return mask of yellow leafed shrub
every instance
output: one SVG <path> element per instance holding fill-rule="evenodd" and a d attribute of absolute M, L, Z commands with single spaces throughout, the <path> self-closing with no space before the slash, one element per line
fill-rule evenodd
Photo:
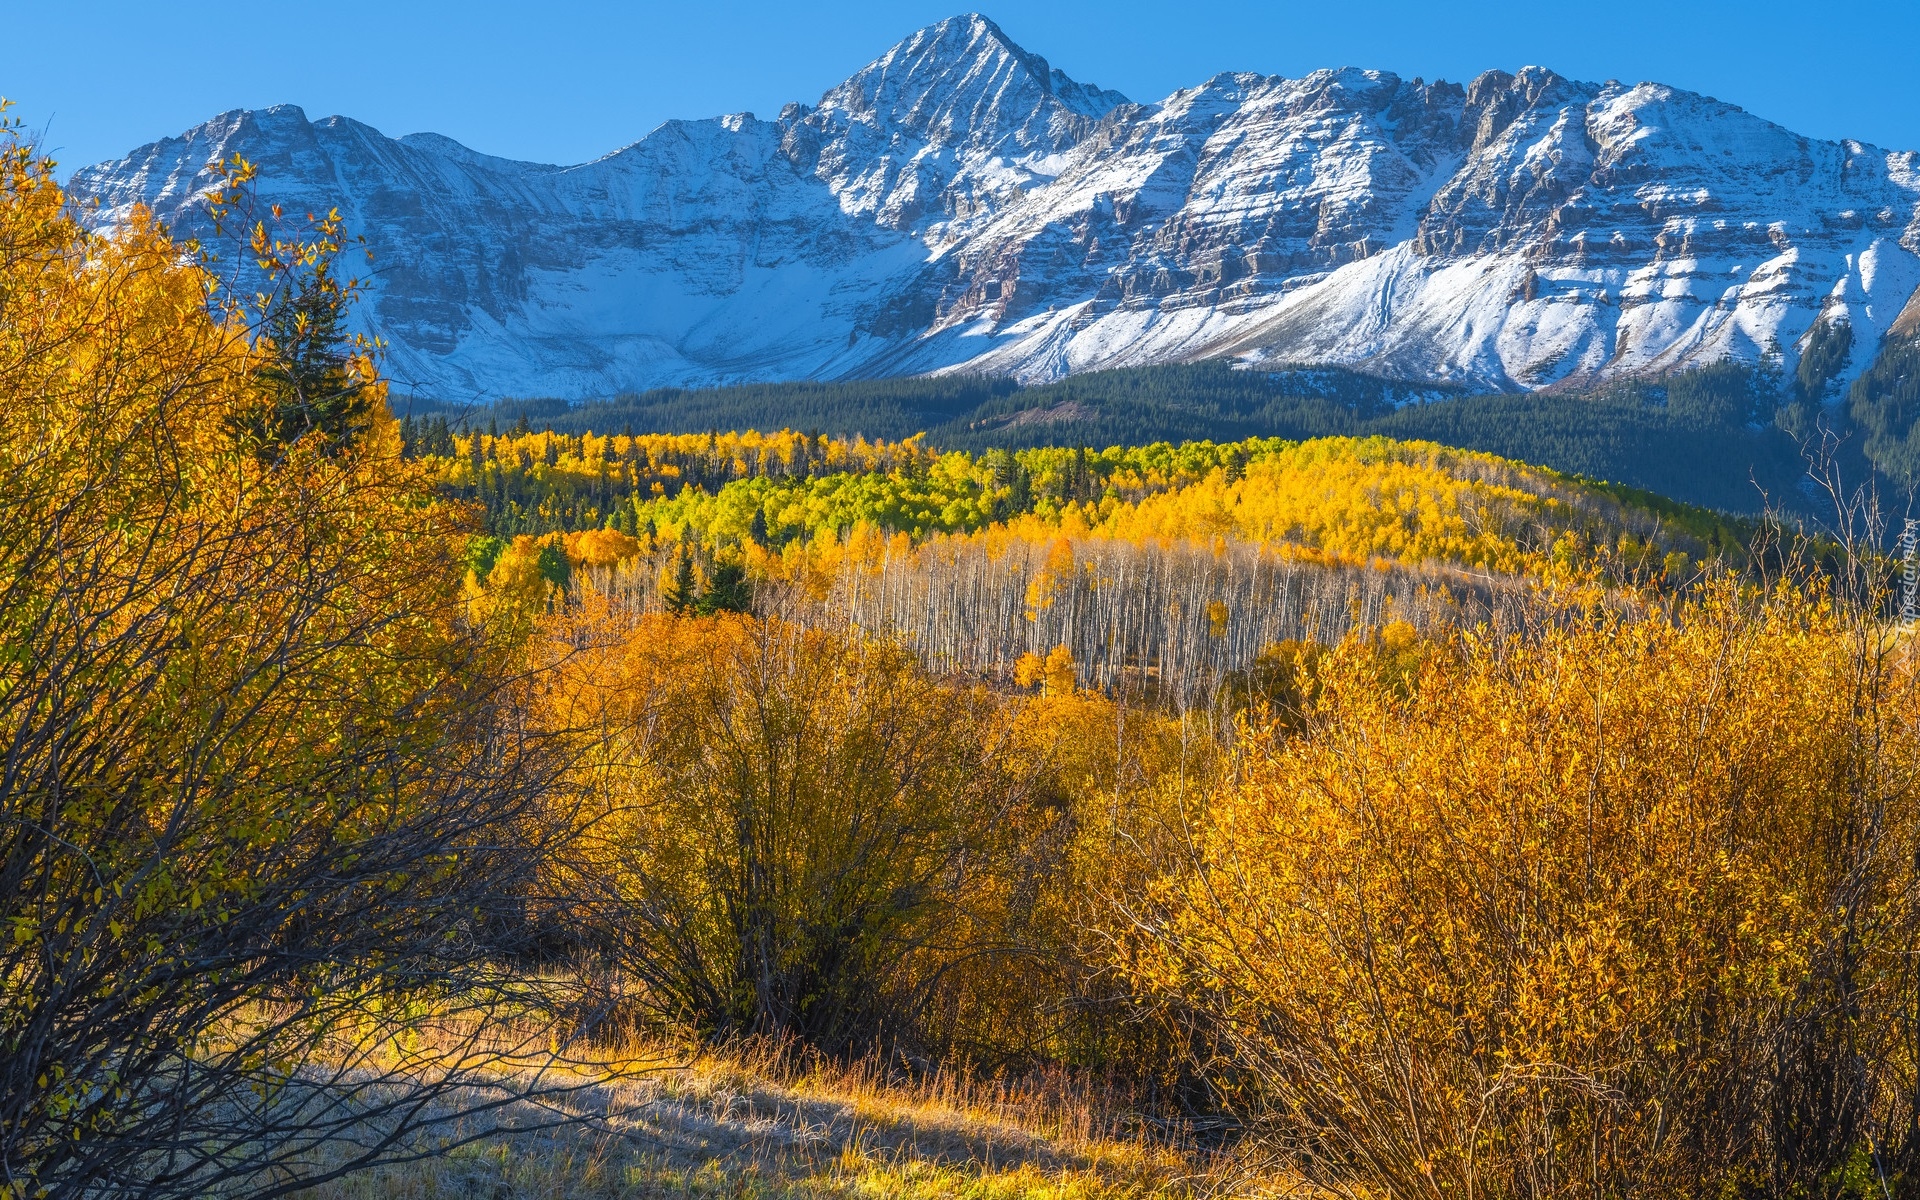
<path fill-rule="evenodd" d="M 789 1035 L 834 1052 L 888 1043 L 926 1054 L 965 1051 L 987 1058 L 1077 1053 L 1092 1038 L 1071 1001 L 1094 984 L 1095 913 L 1145 870 L 1131 827 L 1152 805 L 1151 786 L 1183 752 L 1176 724 L 1153 713 L 1124 714 L 1107 699 L 1074 692 L 1072 657 L 1059 647 L 1035 667 L 1043 695 L 1014 697 L 933 677 L 898 644 L 744 616 L 626 618 L 602 599 L 589 599 L 556 628 L 540 719 L 575 742 L 575 784 L 588 798 L 578 837 L 548 863 L 544 893 L 578 898 L 554 935 L 619 963 L 636 983 L 631 999 L 647 1020 L 685 1023 L 710 1035 Z"/>
<path fill-rule="evenodd" d="M 1204 806 L 1192 859 L 1161 883 L 1136 933 L 1134 975 L 1141 987 L 1205 1017 L 1234 1106 L 1258 1115 L 1314 1178 L 1371 1195 L 1454 1197 L 1734 1193 L 1832 1186 L 1851 1153 L 1888 1152 L 1914 1117 L 1916 809 L 1913 677 L 1905 654 L 1804 596 L 1784 591 L 1756 610 L 1725 586 L 1672 617 L 1597 615 L 1510 641 L 1467 638 L 1424 656 L 1412 690 L 1392 685 L 1392 647 L 1357 636 L 1318 663 L 1306 733 L 1250 732 L 1243 779 Z"/>
<path fill-rule="evenodd" d="M 302 1161 L 301 1147 L 328 1135 L 290 1120 L 274 1099 L 295 1075 L 320 1105 L 345 1101 L 321 1049 L 359 1030 L 398 1040 L 422 991 L 454 996 L 485 967 L 478 954 L 447 955 L 453 937 L 519 878 L 529 849 L 509 847 L 530 794 L 548 781 L 527 738 L 499 737 L 509 688 L 498 653 L 463 621 L 454 548 L 468 532 L 462 511 L 436 500 L 423 467 L 407 461 L 370 363 L 343 330 L 348 289 L 329 273 L 343 244 L 331 215 L 304 242 L 280 242 L 257 223 L 248 253 L 277 265 L 272 299 L 217 309 L 210 274 L 139 211 L 111 235 L 81 229 L 45 162 L 0 125 L 0 740 L 8 747 L 0 794 L 0 1164 L 12 1195 L 79 1194 L 111 1178 L 166 1196 L 241 1190 L 250 1167 Z M 374 1058 L 354 1058 L 352 1089 L 422 1097 L 444 1082 L 382 1075 Z"/>

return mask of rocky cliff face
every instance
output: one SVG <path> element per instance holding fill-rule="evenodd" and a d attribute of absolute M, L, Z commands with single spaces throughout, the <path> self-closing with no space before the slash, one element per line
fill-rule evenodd
<path fill-rule="evenodd" d="M 100 201 L 91 220 L 111 225 L 142 203 L 185 232 L 201 232 L 210 164 L 238 152 L 259 165 L 262 199 L 298 213 L 338 207 L 373 250 L 377 275 L 367 321 L 390 345 L 390 370 L 402 384 L 450 401 L 513 395 L 583 396 L 662 385 L 972 370 L 1039 379 L 1104 367 L 1235 355 L 1251 362 L 1338 363 L 1398 378 L 1526 389 L 1758 355 L 1776 341 L 1790 361 L 1816 320 L 1852 322 L 1858 371 L 1920 286 L 1920 155 L 1802 138 L 1726 104 L 1655 84 L 1579 83 L 1538 68 L 1484 74 L 1465 86 L 1357 70 L 1321 71 L 1300 79 L 1225 74 L 1146 106 L 1066 77 L 981 17 L 967 15 L 918 32 L 809 107 L 793 103 L 777 117 L 674 121 L 596 162 L 565 168 L 490 158 L 430 133 L 391 139 L 344 117 L 312 122 L 295 107 L 233 113 L 73 176 L 74 193 Z"/>

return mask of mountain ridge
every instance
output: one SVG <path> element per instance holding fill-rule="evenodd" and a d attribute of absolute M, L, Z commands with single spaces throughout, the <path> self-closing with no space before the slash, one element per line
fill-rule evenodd
<path fill-rule="evenodd" d="M 1580 83 L 1539 67 L 1486 72 L 1464 85 L 1347 67 L 1289 78 L 1227 72 L 1148 104 L 1072 79 L 974 13 L 918 30 L 810 105 L 791 103 L 771 122 L 746 114 L 670 122 L 592 162 L 560 167 L 487 156 L 434 133 L 391 138 L 343 116 L 310 120 L 295 106 L 235 111 L 72 176 L 95 225 L 115 225 L 142 203 L 185 234 L 201 233 L 209 162 L 239 152 L 258 164 L 262 198 L 294 212 L 338 207 L 374 250 L 377 273 L 367 315 L 403 388 L 446 399 L 528 395 L 578 396 L 774 379 L 855 379 L 961 370 L 1040 381 L 1088 370 L 1232 356 L 1247 364 L 1338 365 L 1390 378 L 1509 390 L 1551 389 L 1759 356 L 1776 342 L 1790 366 L 1817 321 L 1848 321 L 1855 333 L 1854 375 L 1920 292 L 1920 154 L 1805 138 L 1717 100 L 1658 84 Z"/>

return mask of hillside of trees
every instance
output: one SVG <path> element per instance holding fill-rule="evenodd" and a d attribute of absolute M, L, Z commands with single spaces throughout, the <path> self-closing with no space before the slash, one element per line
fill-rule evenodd
<path fill-rule="evenodd" d="M 502 401 L 487 408 L 453 411 L 422 403 L 412 411 L 422 420 L 473 432 L 529 430 L 636 434 L 791 428 L 834 437 L 898 441 L 923 432 L 928 445 L 945 450 L 1087 447 L 1168 442 L 1381 435 L 1479 450 L 1734 513 L 1759 513 L 1769 506 L 1806 509 L 1804 443 L 1816 436 L 1821 412 L 1845 437 L 1841 452 L 1851 470 L 1865 475 L 1862 447 L 1870 444 L 1881 472 L 1894 470 L 1879 448 L 1888 436 L 1860 404 L 1824 411 L 1824 379 L 1817 380 L 1812 402 L 1801 378 L 1783 382 L 1776 371 L 1728 363 L 1691 371 L 1657 383 L 1613 385 L 1599 391 L 1470 395 L 1457 389 L 1393 384 L 1338 369 L 1251 371 L 1204 363 L 1098 372 L 1024 389 L 1008 381 L 951 377 L 832 383 L 761 384 L 704 390 L 669 389 L 574 406 L 552 401 Z"/>
<path fill-rule="evenodd" d="M 1055 521 L 1072 510 L 1096 525 L 1165 492 L 1212 495 L 1252 474 L 1293 488 L 1296 523 L 1314 524 L 1321 508 L 1359 522 L 1415 523 L 1415 514 L 1400 512 L 1392 492 L 1396 470 L 1473 489 L 1495 478 L 1565 507 L 1609 509 L 1621 521 L 1633 509 L 1719 548 L 1743 542 L 1751 524 L 1631 488 L 1592 482 L 1485 454 L 1430 443 L 1338 437 L 1296 442 L 1275 438 L 1108 447 L 938 452 L 918 436 L 899 442 L 836 439 L 791 431 L 630 436 L 513 431 L 503 435 L 453 433 L 443 420 L 401 422 L 404 453 L 430 467 L 446 494 L 482 504 L 488 531 L 501 537 L 603 528 L 647 536 L 692 527 L 709 546 L 750 540 L 773 545 L 846 533 L 860 523 L 912 535 L 965 532 L 1032 513 Z M 1433 548 L 1382 544 L 1382 552 L 1428 557 Z M 1370 546 L 1344 543 L 1336 552 L 1366 556 Z"/>
<path fill-rule="evenodd" d="M 1621 582 L 1685 576 L 1703 564 L 1741 561 L 1755 526 L 1630 490 L 1604 487 L 1487 455 L 1383 438 L 1259 439 L 1107 448 L 933 453 L 917 437 L 904 442 L 840 441 L 790 432 L 702 435 L 449 434 L 435 423 L 414 448 L 450 496 L 481 503 L 491 533 L 471 542 L 472 586 L 517 576 L 564 587 L 577 571 L 634 610 L 660 611 L 720 578 L 728 589 L 767 584 L 791 620 L 889 631 L 947 670 L 1007 681 L 1027 654 L 1067 653 L 1079 684 L 1109 691 L 1147 688 L 1184 704 L 1202 702 L 1273 643 L 1339 637 L 1351 628 L 1397 618 L 1421 628 L 1466 620 L 1509 625 L 1526 580 L 1569 571 L 1600 571 Z"/>
<path fill-rule="evenodd" d="M 899 433 L 552 431 L 393 412 L 374 346 L 351 336 L 353 244 L 337 213 L 296 221 L 251 203 L 249 164 L 232 161 L 215 211 L 266 289 L 229 295 L 211 255 L 145 222 L 89 234 L 32 146 L 0 136 L 0 1191 L 21 1197 L 1032 1195 L 1124 1200 L 1286 1192 L 1440 1200 L 1619 1196 L 1846 1199 L 1911 1195 L 1920 1168 L 1920 640 L 1897 619 L 1899 578 L 1873 494 L 1844 491 L 1824 538 L 1445 443 L 1366 432 L 963 449 Z M 972 1143 L 979 1105 L 902 1115 L 875 1097 L 954 1095 L 1052 1096 L 1047 1137 L 993 1127 L 959 1174 L 943 1148 Z M 1667 385 L 1663 419 L 1755 424 L 1755 376 L 1732 370 Z M 733 1067 L 697 1106 L 642 1086 L 706 1052 L 786 1066 L 773 1112 Z M 1093 376 L 1047 398 L 965 381 L 925 384 L 1003 423 L 1107 386 Z M 1389 422 L 1474 398 L 1398 407 L 1370 381 L 1322 381 L 1315 403 Z M 1260 380 L 1210 368 L 1220 413 L 1256 410 Z M 1852 399 L 1896 428 L 1903 376 L 1894 368 Z M 538 1153 L 573 1172 L 518 1186 L 509 1171 Z M 811 1161 L 775 1189 L 760 1163 Z M 1818 370 L 1793 386 L 1824 403 Z"/>
<path fill-rule="evenodd" d="M 1862 446 L 1868 458 L 1902 490 L 1910 490 L 1920 483 L 1920 400 L 1920 336 L 1913 332 L 1891 333 L 1871 366 L 1854 383 L 1848 395 L 1848 410 L 1862 438 Z"/>

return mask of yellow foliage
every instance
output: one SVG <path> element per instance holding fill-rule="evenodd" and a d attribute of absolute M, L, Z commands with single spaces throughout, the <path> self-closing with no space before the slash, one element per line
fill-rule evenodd
<path fill-rule="evenodd" d="M 492 739 L 493 656 L 463 620 L 455 548 L 466 540 L 464 513 L 436 501 L 426 471 L 405 459 L 381 389 L 334 337 L 343 293 L 322 278 L 340 244 L 330 218 L 316 247 L 275 242 L 257 225 L 253 251 L 293 270 L 259 316 L 282 345 L 211 304 L 216 282 L 139 209 L 110 235 L 82 230 L 45 161 L 0 129 L 0 741 L 9 748 L 0 799 L 5 885 L 0 894 L 0 1068 L 6 1078 L 5 1174 L 16 1194 L 73 1192 L 99 1179 L 172 1177 L 175 1190 L 193 1190 L 210 1144 L 226 1144 L 218 1171 L 239 1171 L 273 1153 L 256 1113 L 231 1097 L 304 1072 L 305 1057 L 377 1009 L 401 1014 L 422 977 L 398 964 L 474 913 L 460 888 L 501 868 L 492 853 L 519 807 L 525 750 Z M 466 966 L 435 951 L 434 987 L 458 993 Z M 362 1082 L 378 1076 L 373 1056 L 354 1059 Z M 286 341 L 301 336 L 312 357 L 296 361 Z"/>
<path fill-rule="evenodd" d="M 1140 985 L 1206 1012 L 1232 1047 L 1245 1089 L 1236 1101 L 1312 1125 L 1315 1169 L 1369 1193 L 1436 1197 L 1624 1194 L 1703 1195 L 1780 1168 L 1789 1131 L 1769 1124 L 1780 1037 L 1824 1071 L 1864 1105 L 1905 1105 L 1916 1076 L 1902 1031 L 1915 983 L 1911 953 L 1920 816 L 1914 793 L 1916 696 L 1909 663 L 1890 659 L 1818 601 L 1785 592 L 1753 612 L 1729 584 L 1669 617 L 1600 613 L 1511 641 L 1469 636 L 1420 660 L 1417 686 L 1393 687 L 1381 657 L 1414 649 L 1411 630 L 1390 624 L 1374 645 L 1356 635 L 1320 664 L 1308 732 L 1250 731 L 1243 782 L 1214 796 L 1202 811 L 1196 859 L 1160 887 L 1158 917 L 1139 928 L 1133 960 Z"/>
<path fill-rule="evenodd" d="M 497 435 L 474 432 L 453 435 L 453 455 L 432 461 L 441 482 L 461 486 L 482 483 L 504 468 L 528 471 L 542 481 L 567 480 L 583 486 L 653 477 L 655 495 L 665 495 L 669 481 L 677 488 L 690 469 L 718 470 L 738 479 L 759 473 L 793 473 L 803 455 L 811 455 L 814 469 L 855 472 L 922 469 L 936 457 L 922 445 L 920 435 L 900 441 L 816 438 L 788 429 L 765 433 L 753 430 L 712 434 L 651 434 L 632 436 L 588 433 L 568 435 L 545 430 Z"/>
<path fill-rule="evenodd" d="M 1207 613 L 1210 636 L 1217 639 L 1226 636 L 1230 615 L 1229 605 L 1222 601 L 1217 600 L 1207 603 Z"/>
<path fill-rule="evenodd" d="M 1063 644 L 1055 647 L 1049 652 L 1045 661 L 1042 679 L 1045 694 L 1059 696 L 1071 695 L 1075 691 L 1076 679 L 1075 663 L 1070 648 Z"/>
<path fill-rule="evenodd" d="M 653 614 L 628 627 L 601 609 L 583 614 L 557 646 L 546 711 L 554 727 L 584 731 L 579 775 L 594 804 L 577 847 L 555 867 L 567 895 L 602 894 L 609 929 L 619 931 L 626 966 L 648 984 L 648 1000 L 662 1016 L 686 1019 L 713 1033 L 786 1032 L 827 1048 L 845 1048 L 909 998 L 915 976 L 951 968 L 947 959 L 986 939 L 976 925 L 1004 887 L 994 872 L 1010 863 L 1024 819 L 1001 734 L 1002 710 L 985 690 L 943 687 L 899 647 L 744 617 L 684 618 Z"/>
<path fill-rule="evenodd" d="M 1074 1014 L 1069 997 L 1113 979 L 1094 970 L 1093 947 L 1110 936 L 1095 914 L 1146 876 L 1144 825 L 1159 803 L 1142 779 L 1205 777 L 1174 722 L 1074 690 L 1072 657 L 1064 646 L 1034 660 L 1041 696 L 1013 697 L 932 677 L 899 645 L 741 616 L 624 618 L 604 597 L 589 597 L 551 626 L 552 671 L 542 676 L 541 722 L 574 740 L 575 783 L 589 797 L 575 842 L 549 863 L 545 893 L 583 898 L 563 915 L 569 931 L 620 955 L 656 1017 L 690 1021 L 707 1032 L 788 1032 L 831 1047 L 889 1020 L 906 1020 L 926 1044 L 1042 1048 Z M 1159 1035 L 1128 1029 L 1136 1043 Z"/>
<path fill-rule="evenodd" d="M 1057 513 L 1027 513 L 968 536 L 991 546 L 1010 540 L 1055 543 L 1092 536 L 1136 543 L 1179 542 L 1210 544 L 1228 538 L 1265 545 L 1309 559 L 1342 562 L 1440 563 L 1502 573 L 1541 572 L 1553 561 L 1554 538 L 1563 534 L 1560 561 L 1572 565 L 1564 551 L 1589 527 L 1606 527 L 1619 506 L 1584 493 L 1552 474 L 1493 456 L 1420 442 L 1398 442 L 1377 438 L 1322 438 L 1266 448 L 1237 475 L 1216 469 L 1203 479 L 1127 501 L 1110 495 L 1099 502 L 1068 505 Z M 1028 600 L 1030 611 L 1046 607 L 1053 578 L 1042 578 Z"/>
<path fill-rule="evenodd" d="M 1408 621 L 1396 619 L 1388 622 L 1380 628 L 1379 637 L 1382 648 L 1390 653 L 1397 654 L 1412 648 L 1418 639 L 1418 632 Z"/>
<path fill-rule="evenodd" d="M 1054 537 L 1045 564 L 1029 583 L 1025 598 L 1027 620 L 1038 620 L 1039 613 L 1051 607 L 1064 581 L 1069 579 L 1077 569 L 1072 541 L 1066 537 Z"/>
<path fill-rule="evenodd" d="M 612 529 L 600 528 L 565 534 L 564 548 L 569 559 L 576 564 L 589 567 L 610 567 L 639 555 L 643 549 L 639 539 Z"/>
<path fill-rule="evenodd" d="M 1028 652 L 1019 657 L 1015 664 L 1014 675 L 1017 685 L 1023 688 L 1029 688 L 1039 685 L 1046 675 L 1046 662 L 1039 654 Z"/>
<path fill-rule="evenodd" d="M 550 572 L 555 553 L 564 553 L 564 537 L 557 534 L 543 536 L 519 535 L 502 550 L 484 581 L 469 573 L 465 590 L 470 612 L 476 622 L 513 641 L 529 633 L 538 617 L 550 608 L 558 588 L 543 568 L 544 564 Z"/>
<path fill-rule="evenodd" d="M 1015 663 L 1014 674 L 1016 683 L 1023 688 L 1039 686 L 1044 696 L 1070 696 L 1075 693 L 1077 680 L 1076 668 L 1070 647 L 1063 644 L 1056 646 L 1043 657 L 1033 652 L 1024 653 Z"/>

